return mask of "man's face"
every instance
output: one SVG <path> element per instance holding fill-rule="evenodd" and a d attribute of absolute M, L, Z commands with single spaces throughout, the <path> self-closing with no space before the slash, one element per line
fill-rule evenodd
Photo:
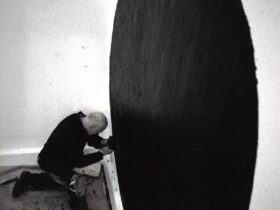
<path fill-rule="evenodd" d="M 93 121 L 92 120 L 91 125 L 89 128 L 89 135 L 97 134 L 101 132 L 105 129 L 105 124 L 104 126 L 102 122 Z"/>

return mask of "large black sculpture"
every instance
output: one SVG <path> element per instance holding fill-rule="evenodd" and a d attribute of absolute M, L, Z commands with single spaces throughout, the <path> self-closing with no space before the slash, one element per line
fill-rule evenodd
<path fill-rule="evenodd" d="M 110 59 L 110 97 L 113 133 L 117 140 L 115 153 L 116 157 L 120 188 L 125 210 L 239 210 L 248 209 L 252 188 L 257 146 L 257 136 L 258 118 L 256 80 L 253 48 L 248 25 L 240 0 L 119 0 L 115 16 Z"/>

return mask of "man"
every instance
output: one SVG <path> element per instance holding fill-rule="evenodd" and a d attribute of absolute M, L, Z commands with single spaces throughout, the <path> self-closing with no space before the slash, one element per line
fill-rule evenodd
<path fill-rule="evenodd" d="M 98 134 L 106 128 L 108 124 L 106 116 L 101 112 L 93 112 L 86 116 L 83 112 L 78 112 L 67 117 L 59 123 L 50 136 L 38 156 L 38 164 L 45 172 L 38 174 L 31 173 L 27 171 L 23 171 L 14 185 L 12 193 L 13 197 L 17 197 L 29 189 L 36 190 L 40 190 L 59 185 L 69 187 L 70 183 L 77 185 L 82 181 L 73 170 L 76 167 L 81 168 L 92 164 L 102 160 L 104 155 L 112 153 L 112 137 L 105 139 L 101 138 Z M 84 155 L 83 151 L 86 144 L 87 144 L 98 149 L 100 151 Z M 79 195 L 83 195 L 83 193 L 78 191 Z"/>

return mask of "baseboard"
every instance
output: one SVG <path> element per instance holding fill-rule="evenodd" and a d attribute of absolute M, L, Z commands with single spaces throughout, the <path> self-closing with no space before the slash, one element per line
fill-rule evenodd
<path fill-rule="evenodd" d="M 37 156 L 40 150 L 40 148 L 28 148 L 24 149 L 8 150 L 0 151 L 0 166 L 10 166 L 29 165 L 37 165 Z"/>

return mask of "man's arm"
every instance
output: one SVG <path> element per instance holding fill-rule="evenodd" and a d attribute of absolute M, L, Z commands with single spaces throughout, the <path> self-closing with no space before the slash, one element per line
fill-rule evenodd
<path fill-rule="evenodd" d="M 103 138 L 97 135 L 91 135 L 93 136 L 89 136 L 87 140 L 88 145 L 94 147 L 98 149 L 100 149 L 106 146 L 109 146 L 110 149 L 114 149 L 114 145 L 113 138 L 111 135 L 108 139 L 103 139 Z"/>
<path fill-rule="evenodd" d="M 87 144 L 92 147 L 94 147 L 98 149 L 99 149 L 105 146 L 104 143 L 104 139 L 97 135 L 92 135 L 88 136 L 87 140 Z"/>
<path fill-rule="evenodd" d="M 108 144 L 99 150 L 101 151 L 93 153 L 84 155 L 76 162 L 76 167 L 80 168 L 85 167 L 92 164 L 96 163 L 103 159 L 103 156 L 109 154 L 113 152 L 113 150 L 109 148 Z"/>
<path fill-rule="evenodd" d="M 103 159 L 103 153 L 101 152 L 94 152 L 96 153 L 87 154 L 82 156 L 82 158 L 81 158 L 77 161 L 75 166 L 79 168 L 85 167 L 92 164 L 96 163 Z"/>

